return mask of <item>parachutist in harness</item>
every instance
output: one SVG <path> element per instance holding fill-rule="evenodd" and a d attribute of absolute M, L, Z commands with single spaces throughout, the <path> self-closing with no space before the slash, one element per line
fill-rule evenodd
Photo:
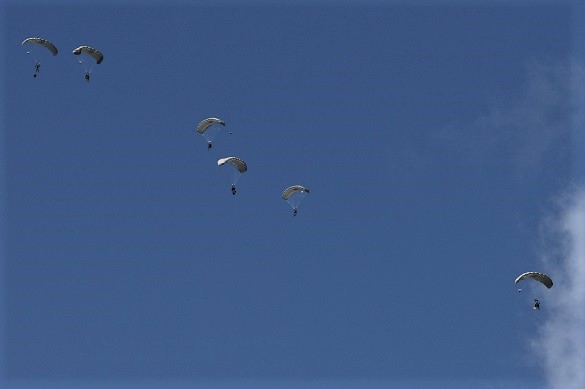
<path fill-rule="evenodd" d="M 296 216 L 298 212 L 296 208 L 294 209 L 293 210 L 293 216 Z"/>
<path fill-rule="evenodd" d="M 232 194 L 232 195 L 236 195 L 236 188 L 235 184 L 232 184 L 231 190 Z"/>
<path fill-rule="evenodd" d="M 89 72 L 86 72 L 85 75 L 85 77 L 84 77 L 87 82 L 89 82 L 90 78 L 90 76 Z"/>
<path fill-rule="evenodd" d="M 209 151 L 212 147 L 212 144 L 210 140 L 208 143 L 208 149 Z"/>
<path fill-rule="evenodd" d="M 534 303 L 533 308 L 536 310 L 540 310 L 540 303 L 538 299 L 534 299 Z"/>
<path fill-rule="evenodd" d="M 39 73 L 40 65 L 41 64 L 37 62 L 36 64 L 35 62 L 35 74 L 32 76 L 35 78 L 37 77 L 37 73 Z"/>

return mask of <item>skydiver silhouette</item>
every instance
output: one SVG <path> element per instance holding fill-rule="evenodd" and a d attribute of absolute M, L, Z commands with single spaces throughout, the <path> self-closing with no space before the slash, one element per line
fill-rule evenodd
<path fill-rule="evenodd" d="M 540 310 L 540 303 L 538 299 L 534 299 L 534 303 L 533 308 L 536 310 Z"/>
<path fill-rule="evenodd" d="M 235 184 L 232 184 L 231 190 L 232 194 L 232 195 L 236 195 L 236 188 Z"/>
<path fill-rule="evenodd" d="M 296 216 L 298 212 L 296 208 L 294 209 L 293 210 L 293 216 Z"/>
<path fill-rule="evenodd" d="M 84 77 L 87 82 L 89 82 L 90 78 L 90 76 L 89 72 L 86 72 L 85 75 L 85 77 Z"/>
<path fill-rule="evenodd" d="M 212 147 L 212 144 L 210 140 L 208 143 L 208 149 L 209 151 Z"/>
<path fill-rule="evenodd" d="M 39 73 L 40 65 L 40 63 L 36 62 L 34 68 L 35 70 L 35 74 L 33 74 L 33 77 L 36 78 L 38 73 Z"/>

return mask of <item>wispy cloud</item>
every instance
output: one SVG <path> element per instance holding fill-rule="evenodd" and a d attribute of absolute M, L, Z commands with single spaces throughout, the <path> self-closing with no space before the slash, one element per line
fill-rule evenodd
<path fill-rule="evenodd" d="M 512 161 L 517 172 L 523 176 L 543 166 L 547 158 L 553 158 L 570 153 L 568 149 L 571 124 L 572 68 L 568 61 L 549 63 L 534 61 L 526 65 L 526 74 L 522 89 L 513 96 L 507 95 L 494 100 L 493 106 L 488 108 L 487 112 L 471 121 L 450 123 L 436 134 L 437 138 L 454 149 L 466 159 L 479 163 L 497 160 Z"/>
<path fill-rule="evenodd" d="M 554 388 L 585 388 L 585 186 L 573 190 L 559 201 L 556 216 L 548 219 L 543 230 L 545 247 L 543 258 L 544 268 L 554 279 L 555 285 L 547 295 L 547 307 L 548 315 L 532 345 L 542 361 L 549 384 Z"/>

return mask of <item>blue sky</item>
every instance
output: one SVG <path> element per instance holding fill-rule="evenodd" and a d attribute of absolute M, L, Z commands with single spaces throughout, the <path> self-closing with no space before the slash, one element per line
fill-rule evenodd
<path fill-rule="evenodd" d="M 547 292 L 535 286 L 518 295 L 512 281 L 522 271 L 541 270 L 542 227 L 559 193 L 576 181 L 571 67 L 576 56 L 575 11 L 568 3 L 464 6 L 447 2 L 440 6 L 369 3 L 270 6 L 265 3 L 174 5 L 147 3 L 30 6 L 15 2 L 3 6 L 3 126 L 2 141 L 4 376 L 7 387 L 139 387 L 165 385 L 236 387 L 278 386 L 301 382 L 308 387 L 340 386 L 457 387 L 544 387 L 546 371 L 531 345 L 540 341 L 538 330 L 548 316 Z M 43 59 L 39 78 L 32 79 L 33 63 L 20 43 L 28 36 L 42 36 L 57 45 L 60 55 Z M 95 66 L 88 84 L 71 50 L 85 43 L 104 52 L 104 63 Z M 209 116 L 222 118 L 233 135 L 219 134 L 210 152 L 194 127 Z M 250 169 L 239 179 L 237 196 L 231 196 L 229 176 L 215 161 L 233 155 L 244 159 Z M 292 183 L 311 188 L 295 219 L 280 195 Z M 543 300 L 543 312 L 531 310 L 532 297 Z"/>

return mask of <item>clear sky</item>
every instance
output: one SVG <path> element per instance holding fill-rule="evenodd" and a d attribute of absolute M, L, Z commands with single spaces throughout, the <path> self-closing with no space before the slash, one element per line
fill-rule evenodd
<path fill-rule="evenodd" d="M 3 382 L 7 388 L 34 388 L 253 387 L 468 387 L 539 388 L 551 382 L 537 350 L 556 290 L 532 284 L 519 295 L 512 280 L 530 269 L 556 275 L 538 258 L 554 250 L 543 224 L 554 214 L 557 197 L 575 182 L 574 74 L 578 64 L 575 11 L 569 2 L 542 1 L 535 5 L 481 1 L 474 5 L 447 2 L 437 5 L 353 1 L 273 5 L 266 2 L 200 3 L 127 2 L 52 5 L 17 1 L 2 5 L 2 136 L 1 145 Z M 59 48 L 58 56 L 42 56 L 39 76 L 33 79 L 34 61 L 20 42 L 33 35 L 48 39 Z M 88 84 L 72 50 L 83 44 L 103 52 L 104 62 L 94 67 Z M 206 117 L 219 117 L 227 123 L 209 151 L 194 127 Z M 217 159 L 236 155 L 249 165 L 239 180 L 237 196 L 231 195 L 229 167 L 217 167 Z M 296 218 L 280 195 L 293 183 L 311 188 Z M 541 312 L 532 310 L 532 298 L 542 300 Z"/>

